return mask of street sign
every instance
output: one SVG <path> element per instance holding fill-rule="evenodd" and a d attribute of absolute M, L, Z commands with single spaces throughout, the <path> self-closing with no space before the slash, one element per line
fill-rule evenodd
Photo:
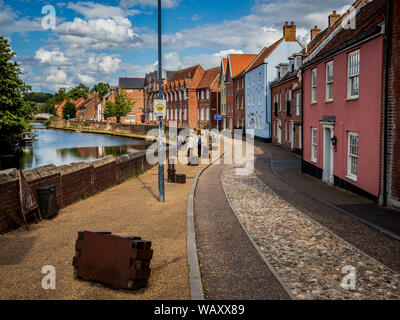
<path fill-rule="evenodd" d="M 154 112 L 155 116 L 165 116 L 166 112 L 166 100 L 155 100 L 154 103 Z"/>
<path fill-rule="evenodd" d="M 222 120 L 222 116 L 220 115 L 215 115 L 215 119 L 213 120 Z"/>

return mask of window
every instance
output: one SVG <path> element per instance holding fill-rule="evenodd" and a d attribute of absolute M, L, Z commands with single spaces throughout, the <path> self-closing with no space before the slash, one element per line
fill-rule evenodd
<path fill-rule="evenodd" d="M 248 106 L 250 106 L 250 94 L 248 94 Z"/>
<path fill-rule="evenodd" d="M 260 85 L 261 83 L 262 77 L 260 72 L 258 75 L 258 81 Z"/>
<path fill-rule="evenodd" d="M 311 161 L 316 162 L 317 162 L 317 128 L 312 128 L 312 136 L 311 157 Z"/>
<path fill-rule="evenodd" d="M 326 63 L 326 101 L 332 101 L 333 99 L 333 61 Z"/>
<path fill-rule="evenodd" d="M 205 120 L 204 113 L 204 108 L 201 108 L 201 119 L 200 117 L 201 121 L 203 121 Z"/>
<path fill-rule="evenodd" d="M 300 114 L 300 93 L 297 93 L 296 96 L 296 115 L 299 116 Z"/>
<path fill-rule="evenodd" d="M 262 130 L 262 115 L 259 115 L 259 129 Z"/>
<path fill-rule="evenodd" d="M 252 105 L 255 106 L 255 95 L 253 92 L 252 97 Z"/>
<path fill-rule="evenodd" d="M 209 121 L 210 121 L 210 110 L 209 106 L 206 110 L 206 120 Z"/>
<path fill-rule="evenodd" d="M 255 75 L 253 75 L 253 88 L 255 85 Z"/>
<path fill-rule="evenodd" d="M 288 129 L 287 122 L 285 122 L 285 140 L 288 141 Z"/>
<path fill-rule="evenodd" d="M 348 170 L 347 177 L 351 179 L 357 181 L 358 161 L 358 133 L 350 132 L 348 134 L 348 167 L 347 172 Z"/>
<path fill-rule="evenodd" d="M 261 106 L 262 102 L 262 97 L 261 92 L 259 92 L 258 97 L 259 102 L 259 106 Z"/>
<path fill-rule="evenodd" d="M 280 93 L 279 98 L 279 111 L 283 110 L 282 109 L 282 93 Z"/>
<path fill-rule="evenodd" d="M 206 91 L 206 99 L 209 99 L 210 97 L 210 92 L 208 88 Z"/>
<path fill-rule="evenodd" d="M 348 97 L 349 99 L 358 98 L 359 94 L 359 82 L 360 60 L 360 53 L 358 49 L 357 51 L 350 53 L 348 57 Z"/>
<path fill-rule="evenodd" d="M 317 69 L 313 69 L 312 72 L 312 88 L 311 99 L 311 103 L 316 103 L 317 101 Z"/>

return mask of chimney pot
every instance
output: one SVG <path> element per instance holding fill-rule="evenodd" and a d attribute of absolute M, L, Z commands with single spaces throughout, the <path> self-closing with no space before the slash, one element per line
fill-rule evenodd
<path fill-rule="evenodd" d="M 336 23 L 339 19 L 340 18 L 340 14 L 337 14 L 337 13 L 336 9 L 330 16 L 329 14 L 328 21 L 328 26 L 330 27 Z"/>
<path fill-rule="evenodd" d="M 286 22 L 283 28 L 283 36 L 285 41 L 296 41 L 296 26 L 293 21 L 290 26 L 288 23 L 289 22 Z"/>
<path fill-rule="evenodd" d="M 320 29 L 316 26 L 315 25 L 314 29 L 311 30 L 311 42 L 321 31 L 321 29 Z"/>

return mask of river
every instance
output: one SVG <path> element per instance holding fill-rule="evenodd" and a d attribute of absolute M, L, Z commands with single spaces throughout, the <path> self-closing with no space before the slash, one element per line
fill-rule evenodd
<path fill-rule="evenodd" d="M 144 141 L 128 138 L 99 134 L 73 132 L 58 130 L 46 129 L 46 124 L 34 123 L 33 128 L 34 141 L 32 146 L 23 149 L 21 156 L 17 157 L 10 157 L 1 161 L 1 169 L 14 168 L 25 170 L 51 164 L 59 166 L 76 162 L 98 159 L 109 155 L 118 156 L 139 151 L 144 149 Z"/>

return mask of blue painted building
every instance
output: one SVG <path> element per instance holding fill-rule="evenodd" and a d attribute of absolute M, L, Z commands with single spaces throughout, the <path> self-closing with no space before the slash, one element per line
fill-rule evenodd
<path fill-rule="evenodd" d="M 269 85 L 276 77 L 276 67 L 279 63 L 284 62 L 292 55 L 299 52 L 303 49 L 302 45 L 296 40 L 296 27 L 292 21 L 290 26 L 287 22 L 283 28 L 283 37 L 269 47 L 264 47 L 250 66 L 246 69 L 245 86 L 246 97 L 245 101 L 246 111 L 246 130 L 250 129 L 254 129 L 255 137 L 265 141 L 271 141 L 271 121 L 272 113 L 271 90 Z"/>

